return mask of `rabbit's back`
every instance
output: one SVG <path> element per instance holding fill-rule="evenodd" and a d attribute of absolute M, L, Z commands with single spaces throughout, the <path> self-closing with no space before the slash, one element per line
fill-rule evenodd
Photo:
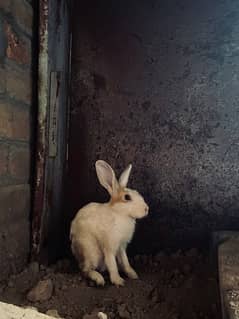
<path fill-rule="evenodd" d="M 96 239 L 100 246 L 108 244 L 112 245 L 113 250 L 117 250 L 121 244 L 127 245 L 132 238 L 134 232 L 135 226 L 135 221 L 127 216 L 121 215 L 117 212 L 113 211 L 111 207 L 107 204 L 91 203 L 81 209 L 77 214 L 75 218 L 72 223 L 71 230 L 71 240 L 74 238 L 79 241 L 86 236 Z"/>
<path fill-rule="evenodd" d="M 99 233 L 102 229 L 104 230 L 109 228 L 113 221 L 113 217 L 108 211 L 108 207 L 106 204 L 94 203 L 90 203 L 79 210 L 77 214 L 72 222 L 71 227 L 71 236 L 75 235 L 79 236 L 82 232 L 93 233 Z"/>

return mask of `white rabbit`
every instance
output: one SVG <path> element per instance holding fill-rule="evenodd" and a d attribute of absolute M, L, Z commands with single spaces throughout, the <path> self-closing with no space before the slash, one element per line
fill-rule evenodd
<path fill-rule="evenodd" d="M 131 163 L 121 175 L 118 182 L 112 168 L 104 161 L 98 160 L 95 164 L 97 174 L 100 184 L 107 189 L 111 197 L 109 202 L 105 203 L 91 203 L 80 209 L 71 224 L 70 235 L 71 247 L 73 254 L 77 260 L 81 269 L 86 276 L 98 284 L 103 286 L 105 283 L 103 276 L 96 270 L 108 270 L 111 282 L 117 286 L 124 286 L 124 279 L 120 277 L 117 266 L 117 261 L 129 278 L 135 279 L 139 278 L 129 263 L 126 251 L 127 246 L 134 234 L 136 219 L 142 218 L 148 215 L 149 209 L 143 198 L 137 191 L 126 188 L 132 167 Z"/>

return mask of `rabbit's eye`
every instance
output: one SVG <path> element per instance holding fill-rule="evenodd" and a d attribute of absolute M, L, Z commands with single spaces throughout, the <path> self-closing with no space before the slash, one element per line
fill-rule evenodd
<path fill-rule="evenodd" d="M 125 194 L 124 198 L 127 202 L 128 201 L 132 200 L 131 196 L 129 194 Z"/>

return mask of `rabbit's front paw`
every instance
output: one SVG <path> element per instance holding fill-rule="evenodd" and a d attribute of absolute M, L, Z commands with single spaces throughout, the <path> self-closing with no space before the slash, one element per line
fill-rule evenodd
<path fill-rule="evenodd" d="M 125 283 L 124 279 L 119 276 L 118 277 L 112 278 L 111 279 L 112 284 L 113 284 L 119 287 L 120 286 L 124 286 L 124 281 Z"/>
<path fill-rule="evenodd" d="M 99 286 L 104 286 L 105 284 L 105 282 L 103 276 L 98 272 L 93 270 L 88 273 L 88 277 L 92 280 Z"/>
<path fill-rule="evenodd" d="M 103 277 L 102 276 L 97 278 L 96 279 L 96 284 L 99 286 L 104 286 L 105 285 L 105 281 Z"/>
<path fill-rule="evenodd" d="M 138 279 L 139 278 L 137 274 L 134 270 L 135 269 L 130 268 L 132 269 L 128 269 L 126 273 L 127 273 L 127 276 L 131 279 Z"/>

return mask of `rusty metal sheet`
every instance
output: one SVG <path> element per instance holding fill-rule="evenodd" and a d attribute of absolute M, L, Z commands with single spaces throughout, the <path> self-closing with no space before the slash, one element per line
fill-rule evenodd
<path fill-rule="evenodd" d="M 32 259 L 40 259 L 43 252 L 43 246 L 47 241 L 47 251 L 51 245 L 55 251 L 56 242 L 59 242 L 59 232 L 62 215 L 61 215 L 63 183 L 67 149 L 67 125 L 68 109 L 69 105 L 68 100 L 68 88 L 70 60 L 70 40 L 69 21 L 70 1 L 48 0 L 39 1 L 39 59 L 38 82 L 38 113 L 36 173 L 34 197 L 34 204 L 32 218 L 32 250 L 31 255 Z"/>
<path fill-rule="evenodd" d="M 31 249 L 32 258 L 35 258 L 39 253 L 41 237 L 40 239 L 42 222 L 44 209 L 45 175 L 46 140 L 47 105 L 48 103 L 48 95 L 47 91 L 48 87 L 48 24 L 49 6 L 48 0 L 41 0 L 39 3 L 39 51 L 38 74 L 38 113 L 37 130 L 36 163 L 35 161 L 36 169 L 34 192 L 34 198 L 32 218 L 32 251 Z"/>
<path fill-rule="evenodd" d="M 59 103 L 59 95 L 61 72 L 51 72 L 50 81 L 50 90 L 49 117 L 49 132 L 48 141 L 49 157 L 56 157 L 57 153 L 57 143 L 58 125 Z"/>

